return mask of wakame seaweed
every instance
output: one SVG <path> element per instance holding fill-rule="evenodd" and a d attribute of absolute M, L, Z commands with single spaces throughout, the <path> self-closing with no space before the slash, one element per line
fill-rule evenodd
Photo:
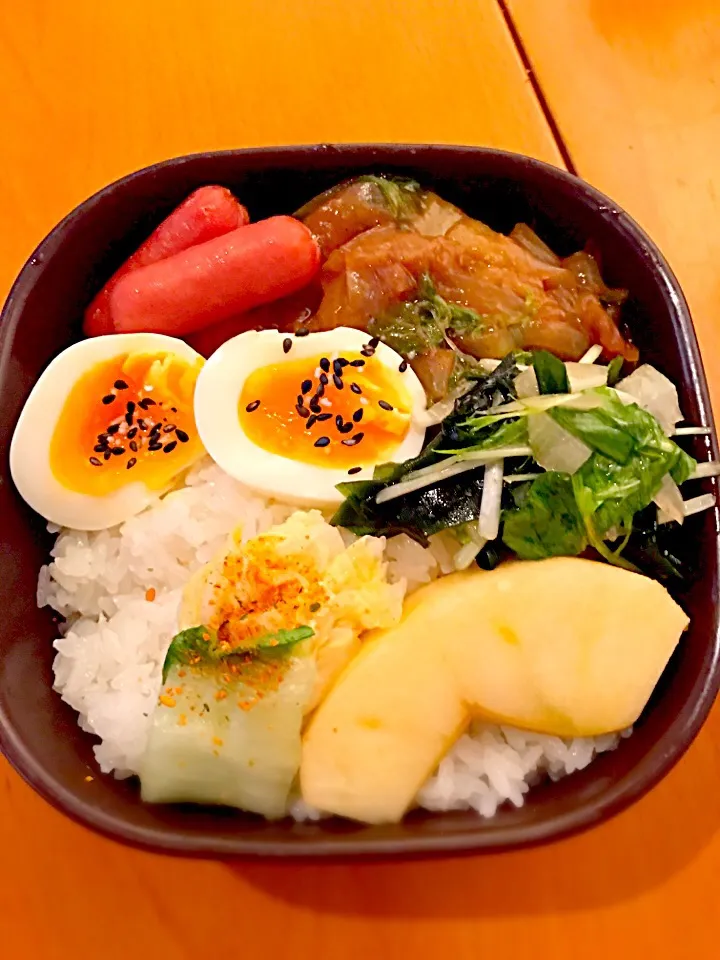
<path fill-rule="evenodd" d="M 331 520 L 334 525 L 346 527 L 358 535 L 391 536 L 404 533 L 426 547 L 429 535 L 478 519 L 483 486 L 483 470 L 475 470 L 442 480 L 435 484 L 379 504 L 375 502 L 376 495 L 389 484 L 375 480 L 341 484 L 337 488 L 347 497 Z"/>
<path fill-rule="evenodd" d="M 376 497 L 381 490 L 398 482 L 412 472 L 441 462 L 446 456 L 444 450 L 448 445 L 465 446 L 477 444 L 477 433 L 466 432 L 462 425 L 467 418 L 488 409 L 498 395 L 510 399 L 514 396 L 513 381 L 518 372 L 518 355 L 507 356 L 492 373 L 480 375 L 471 390 L 456 403 L 454 412 L 443 421 L 437 434 L 418 457 L 400 464 L 389 463 L 376 466 L 372 480 L 350 481 L 338 485 L 338 489 L 346 499 L 330 521 L 335 525 L 346 527 L 358 535 L 391 535 L 403 532 L 424 545 L 431 534 L 478 519 L 484 474 L 481 468 L 448 478 L 381 504 L 376 504 Z M 499 429 L 508 430 L 504 423 Z"/>

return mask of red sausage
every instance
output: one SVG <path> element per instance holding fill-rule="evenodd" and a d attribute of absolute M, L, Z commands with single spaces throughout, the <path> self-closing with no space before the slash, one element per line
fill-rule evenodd
<path fill-rule="evenodd" d="M 308 320 L 316 310 L 322 297 L 322 289 L 317 278 L 311 284 L 285 298 L 268 303 L 198 331 L 186 337 L 188 344 L 204 357 L 209 358 L 216 349 L 231 338 L 247 330 L 276 329 L 283 331 L 292 331 L 299 325 Z"/>
<path fill-rule="evenodd" d="M 121 277 L 137 269 L 170 257 L 195 245 L 225 234 L 249 222 L 249 214 L 228 189 L 220 186 L 205 186 L 196 190 L 165 219 L 135 253 L 131 255 L 106 284 L 90 304 L 85 313 L 84 330 L 89 337 L 114 332 L 110 312 L 110 294 Z"/>
<path fill-rule="evenodd" d="M 118 332 L 150 331 L 183 336 L 294 292 L 307 284 L 319 270 L 320 249 L 309 229 L 290 216 L 277 216 L 241 228 L 131 273 L 120 279 L 110 295 L 110 307 L 114 329 Z"/>

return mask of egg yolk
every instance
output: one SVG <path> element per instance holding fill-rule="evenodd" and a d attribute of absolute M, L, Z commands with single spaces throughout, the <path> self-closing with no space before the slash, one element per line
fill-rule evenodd
<path fill-rule="evenodd" d="M 190 466 L 204 451 L 196 430 L 193 412 L 193 397 L 196 379 L 203 362 L 200 357 L 194 365 L 170 353 L 126 353 L 98 363 L 85 372 L 72 387 L 58 418 L 50 445 L 50 467 L 57 481 L 72 491 L 94 496 L 103 496 L 137 480 L 157 491 L 167 487 L 178 473 Z"/>
<path fill-rule="evenodd" d="M 404 438 L 409 428 L 412 408 L 410 395 L 402 383 L 402 372 L 391 370 L 377 358 L 356 353 L 348 353 L 338 358 L 319 356 L 287 361 L 258 368 L 246 379 L 240 397 L 238 411 L 241 427 L 251 441 L 267 451 L 301 462 L 331 468 L 355 467 L 387 460 Z"/>

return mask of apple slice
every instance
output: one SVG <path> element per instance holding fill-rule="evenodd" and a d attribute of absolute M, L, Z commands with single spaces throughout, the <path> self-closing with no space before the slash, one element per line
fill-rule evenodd
<path fill-rule="evenodd" d="M 528 729 L 569 737 L 597 735 L 625 728 L 638 719 L 689 618 L 658 582 L 616 567 L 577 558 L 554 558 L 536 562 L 515 562 L 488 573 L 478 570 L 445 576 L 412 595 L 398 627 L 372 635 L 318 709 L 305 734 L 300 772 L 302 795 L 307 802 L 326 811 L 369 822 L 391 822 L 400 819 L 439 760 L 472 717 L 480 715 Z"/>

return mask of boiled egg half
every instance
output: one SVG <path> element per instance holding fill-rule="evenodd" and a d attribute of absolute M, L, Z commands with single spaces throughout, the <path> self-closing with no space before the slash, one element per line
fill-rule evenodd
<path fill-rule="evenodd" d="M 10 444 L 10 470 L 17 489 L 30 506 L 48 520 L 59 525 L 82 530 L 96 530 L 113 526 L 136 514 L 173 485 L 175 479 L 205 452 L 194 423 L 193 400 L 196 381 L 205 360 L 185 343 L 172 337 L 150 333 L 106 335 L 78 342 L 57 356 L 40 376 L 23 409 Z"/>
<path fill-rule="evenodd" d="M 338 482 L 370 478 L 375 465 L 389 461 L 403 461 L 421 452 L 425 430 L 417 418 L 426 407 L 425 393 L 417 376 L 398 353 L 361 331 L 342 327 L 299 336 L 271 330 L 244 332 L 223 344 L 204 366 L 198 378 L 195 395 L 195 417 L 199 435 L 209 454 L 226 472 L 252 488 L 292 502 L 319 506 L 340 503 L 343 498 L 336 488 Z"/>

